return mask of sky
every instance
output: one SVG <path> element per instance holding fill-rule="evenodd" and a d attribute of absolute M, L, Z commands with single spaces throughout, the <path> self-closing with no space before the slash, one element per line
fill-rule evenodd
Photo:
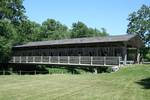
<path fill-rule="evenodd" d="M 150 0 L 24 0 L 24 2 L 23 4 L 26 10 L 26 14 L 31 21 L 34 21 L 41 24 L 42 22 L 47 20 L 48 18 L 53 19 L 54 19 L 61 22 L 61 23 L 67 25 L 70 29 L 72 25 L 72 23 L 80 21 L 84 23 L 89 27 L 96 28 L 98 29 L 105 28 L 110 35 L 117 35 L 126 34 L 127 26 L 129 22 L 127 19 L 129 14 L 133 12 L 134 11 L 136 11 L 144 4 L 149 6 L 150 4 Z"/>

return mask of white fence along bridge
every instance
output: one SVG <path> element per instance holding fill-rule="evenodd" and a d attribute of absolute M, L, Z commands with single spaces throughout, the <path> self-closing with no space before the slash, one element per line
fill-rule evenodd
<path fill-rule="evenodd" d="M 10 59 L 10 63 L 14 63 L 29 64 L 44 64 L 59 65 L 74 65 L 89 66 L 113 66 L 115 65 L 120 66 L 120 57 L 116 57 L 102 56 L 13 56 L 11 60 Z"/>

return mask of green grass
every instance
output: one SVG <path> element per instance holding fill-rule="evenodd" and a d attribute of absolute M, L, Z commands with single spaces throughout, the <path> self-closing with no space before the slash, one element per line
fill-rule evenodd
<path fill-rule="evenodd" d="M 115 73 L 110 73 L 96 74 L 98 75 L 92 74 L 85 74 L 73 75 L 69 74 L 37 75 L 25 75 L 21 76 L 17 75 L 0 76 L 0 100 L 150 100 L 150 65 L 133 65 L 122 69 Z"/>

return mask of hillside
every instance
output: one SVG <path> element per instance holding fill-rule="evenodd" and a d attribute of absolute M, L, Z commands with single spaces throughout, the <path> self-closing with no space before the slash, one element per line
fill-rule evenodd
<path fill-rule="evenodd" d="M 76 75 L 67 74 L 39 75 L 21 75 L 23 76 L 16 75 L 0 76 L 0 100 L 150 100 L 150 65 L 133 65 L 122 69 L 115 73 L 110 73 L 96 74 L 98 75 L 92 74 L 82 74 Z"/>

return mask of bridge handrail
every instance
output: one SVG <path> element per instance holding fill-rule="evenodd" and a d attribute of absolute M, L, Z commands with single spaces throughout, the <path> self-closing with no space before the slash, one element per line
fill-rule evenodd
<path fill-rule="evenodd" d="M 40 63 L 55 64 L 76 64 L 80 65 L 84 64 L 91 65 L 120 65 L 121 59 L 120 57 L 116 56 L 117 57 L 111 56 L 13 56 L 10 62 L 11 63 Z"/>

